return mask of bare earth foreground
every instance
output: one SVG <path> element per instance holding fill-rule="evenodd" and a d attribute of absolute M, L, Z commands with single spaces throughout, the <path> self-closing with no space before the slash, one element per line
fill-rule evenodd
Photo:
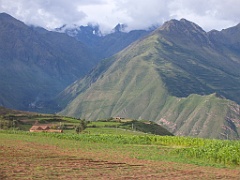
<path fill-rule="evenodd" d="M 23 140 L 4 139 L 0 137 L 0 180 L 9 179 L 87 179 L 163 179 L 167 179 L 171 180 L 176 179 L 182 180 L 183 179 L 236 179 L 240 180 L 240 170 L 239 169 L 216 168 L 169 162 L 139 160 L 120 151 L 117 153 L 110 153 L 107 151 L 94 151 L 79 148 L 77 149 L 64 148 L 57 145 L 45 144 L 38 142 L 30 142 Z"/>

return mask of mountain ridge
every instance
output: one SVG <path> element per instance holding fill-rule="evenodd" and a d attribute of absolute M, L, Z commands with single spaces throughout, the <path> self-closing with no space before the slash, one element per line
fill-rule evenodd
<path fill-rule="evenodd" d="M 92 73 L 92 75 L 78 81 L 73 85 L 68 88 L 68 92 L 63 91 L 58 98 L 71 94 L 70 101 L 66 100 L 65 107 L 60 114 L 67 115 L 94 120 L 107 117 L 120 116 L 136 119 L 148 119 L 156 122 L 162 125 L 176 135 L 195 136 L 213 138 L 226 138 L 226 133 L 229 138 L 235 139 L 239 137 L 240 133 L 240 113 L 234 110 L 239 108 L 239 93 L 240 83 L 239 72 L 240 64 L 229 55 L 223 55 L 219 52 L 221 48 L 232 53 L 231 55 L 238 56 L 231 48 L 224 46 L 219 47 L 210 41 L 209 35 L 196 25 L 186 20 L 170 21 L 181 25 L 180 31 L 187 29 L 184 36 L 179 34 L 179 28 L 173 31 L 168 31 L 169 25 L 165 23 L 165 27 L 161 27 L 146 37 L 133 43 L 126 49 L 122 51 L 98 66 Z M 192 35 L 198 33 L 196 37 L 192 38 Z M 186 28 L 190 26 L 192 29 Z M 198 41 L 199 38 L 203 40 Z M 226 66 L 228 62 L 229 67 Z"/>

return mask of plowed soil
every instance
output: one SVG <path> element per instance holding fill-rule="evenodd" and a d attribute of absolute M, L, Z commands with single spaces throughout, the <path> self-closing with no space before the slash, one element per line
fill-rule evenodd
<path fill-rule="evenodd" d="M 110 155 L 106 152 L 93 152 L 89 151 L 87 152 L 81 149 L 73 150 L 69 150 L 58 147 L 54 145 L 45 145 L 38 143 L 33 143 L 17 140 L 13 141 L 8 140 L 4 140 L 4 143 L 0 138 L 0 180 L 8 179 L 12 180 L 17 179 L 65 179 L 63 180 L 72 179 L 114 179 L 118 180 L 127 179 L 139 179 L 143 180 L 148 179 L 164 179 L 168 180 L 197 179 L 221 179 L 240 180 L 240 173 L 239 169 L 231 169 L 221 168 L 205 167 L 193 165 L 178 163 L 154 161 L 138 160 L 120 152 L 119 153 Z"/>

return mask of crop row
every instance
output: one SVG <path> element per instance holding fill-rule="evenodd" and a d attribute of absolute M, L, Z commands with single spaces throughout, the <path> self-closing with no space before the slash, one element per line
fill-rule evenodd
<path fill-rule="evenodd" d="M 0 131 L 4 133 L 10 133 L 25 134 L 31 136 L 44 136 L 51 137 L 59 139 L 65 139 L 78 141 L 82 141 L 94 143 L 105 143 L 112 144 L 110 143 L 119 144 L 127 144 L 150 145 L 172 146 L 174 150 L 170 153 L 174 153 L 182 157 L 191 158 L 195 158 L 217 163 L 226 164 L 232 165 L 232 164 L 236 165 L 240 165 L 240 141 L 217 140 L 211 139 L 194 138 L 190 137 L 168 136 L 146 135 L 120 135 L 98 134 L 97 135 L 91 134 L 71 134 L 49 133 L 32 133 L 20 131 Z"/>
<path fill-rule="evenodd" d="M 200 147 L 192 147 L 188 148 L 176 149 L 174 152 L 182 157 L 191 158 L 195 158 L 205 160 L 209 162 L 219 163 L 221 164 L 228 165 L 232 165 L 232 164 L 236 165 L 240 165 L 240 143 L 238 142 L 234 143 L 230 141 L 231 142 L 223 142 L 218 141 L 214 142 L 210 142 L 204 146 Z"/>

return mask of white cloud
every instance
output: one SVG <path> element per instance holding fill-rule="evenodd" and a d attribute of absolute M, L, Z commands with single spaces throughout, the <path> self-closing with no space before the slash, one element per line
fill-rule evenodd
<path fill-rule="evenodd" d="M 90 0 L 70 0 L 72 1 L 61 0 L 0 0 L 0 12 L 5 12 L 28 24 L 38 25 L 49 29 L 53 29 L 64 24 L 73 25 L 73 24 L 80 25 L 85 25 L 89 23 L 99 24 L 103 31 L 109 31 L 118 23 L 124 23 L 128 25 L 128 30 L 135 29 L 143 29 L 156 24 L 161 24 L 165 21 L 169 20 L 173 18 L 178 19 L 185 18 L 198 24 L 206 30 L 216 29 L 220 30 L 237 24 L 240 22 L 240 13 L 239 9 L 240 5 L 240 0 L 169 0 Z"/>
<path fill-rule="evenodd" d="M 149 27 L 152 25 L 158 24 L 162 24 L 164 21 L 169 20 L 169 16 L 168 1 L 162 0 L 147 0 L 149 1 L 143 0 L 131 0 L 133 1 L 128 0 L 124 0 L 122 1 L 116 1 L 116 11 L 118 11 L 125 15 L 128 19 L 127 18 L 125 23 L 129 25 L 127 26 L 131 29 L 136 29 L 134 28 L 140 29 Z"/>
<path fill-rule="evenodd" d="M 175 0 L 170 2 L 170 10 L 172 17 L 173 17 L 177 19 L 184 18 L 194 22 L 198 24 L 206 30 L 208 31 L 214 29 L 216 29 L 221 30 L 221 29 L 236 25 L 240 22 L 240 12 L 238 7 L 240 7 L 240 1 L 236 0 L 197 0 L 191 1 L 193 0 Z"/>

